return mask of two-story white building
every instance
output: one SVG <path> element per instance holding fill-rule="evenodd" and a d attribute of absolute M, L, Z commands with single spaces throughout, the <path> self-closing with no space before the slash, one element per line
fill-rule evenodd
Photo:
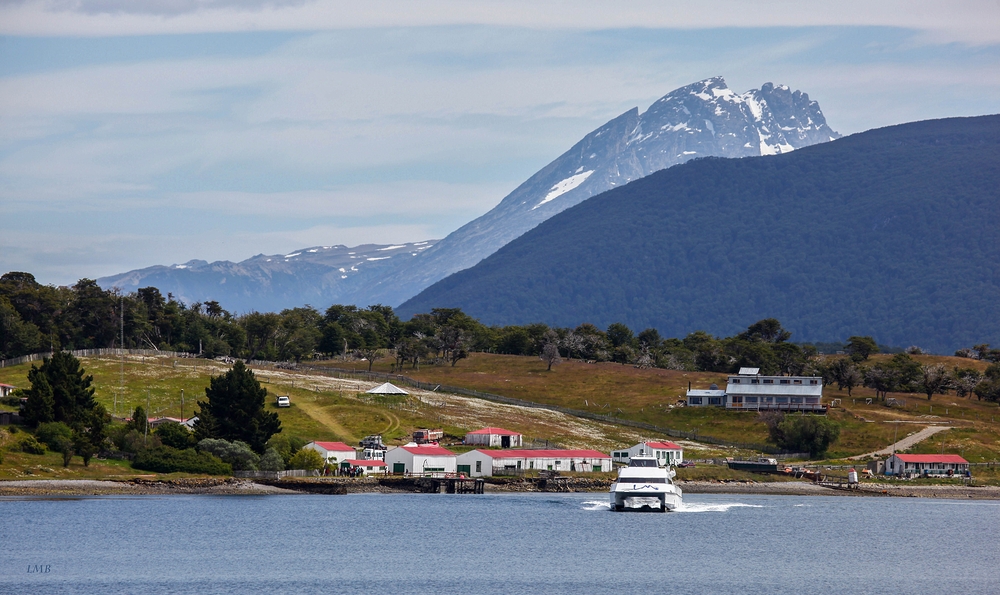
<path fill-rule="evenodd" d="M 741 368 L 737 374 L 728 376 L 726 390 L 719 390 L 715 384 L 708 390 L 690 389 L 687 393 L 687 406 L 718 406 L 736 410 L 749 410 L 756 411 L 767 410 L 824 412 L 826 408 L 822 403 L 823 382 L 821 377 L 805 376 L 777 376 L 761 375 L 758 368 Z"/>

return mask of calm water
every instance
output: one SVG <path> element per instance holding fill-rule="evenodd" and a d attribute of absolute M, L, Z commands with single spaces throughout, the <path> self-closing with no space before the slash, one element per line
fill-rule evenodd
<path fill-rule="evenodd" d="M 508 494 L 502 495 L 388 495 L 223 497 L 189 496 L 0 501 L 0 593 L 220 593 L 509 594 L 664 593 L 671 594 L 747 593 L 1000 594 L 1000 503 L 883 498 L 687 495 L 682 511 L 668 514 L 619 514 L 608 511 L 603 494 Z"/>

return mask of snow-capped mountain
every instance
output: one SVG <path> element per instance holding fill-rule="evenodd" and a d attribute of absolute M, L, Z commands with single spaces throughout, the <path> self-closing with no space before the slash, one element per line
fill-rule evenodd
<path fill-rule="evenodd" d="M 393 265 L 385 279 L 369 278 L 357 293 L 369 296 L 369 301 L 396 306 L 443 277 L 472 266 L 548 218 L 595 195 L 657 171 L 700 157 L 742 157 L 778 154 L 841 137 L 827 125 L 818 103 L 801 92 L 769 83 L 739 95 L 728 88 L 722 77 L 715 77 L 677 89 L 655 102 L 642 115 L 635 107 L 585 136 L 581 141 L 510 193 L 497 207 L 447 236 L 418 258 Z"/>
<path fill-rule="evenodd" d="M 413 259 L 434 245 L 437 239 L 422 242 L 381 245 L 371 244 L 349 247 L 343 245 L 310 247 L 280 255 L 257 255 L 241 262 L 192 260 L 183 264 L 150 267 L 99 279 L 99 285 L 106 288 L 117 287 L 128 293 L 142 287 L 154 286 L 187 304 L 214 300 L 230 312 L 275 311 L 310 304 L 322 309 L 334 303 L 357 303 L 367 306 L 378 302 L 366 302 L 351 292 L 354 287 L 371 277 L 382 279 L 391 263 Z"/>
<path fill-rule="evenodd" d="M 309 304 L 322 308 L 334 303 L 355 304 L 364 307 L 375 303 L 397 306 L 445 276 L 472 266 L 548 218 L 595 195 L 666 168 L 700 157 L 741 157 L 777 154 L 840 137 L 827 124 L 818 104 L 804 93 L 768 83 L 739 95 L 728 88 L 722 77 L 715 77 L 677 89 L 655 102 L 642 115 L 635 107 L 599 127 L 515 189 L 493 209 L 440 240 L 390 246 L 314 247 L 286 255 L 256 256 L 240 263 L 192 261 L 183 265 L 151 267 L 97 280 L 102 287 L 117 286 L 128 292 L 144 286 L 157 286 L 163 294 L 170 292 L 187 303 L 215 299 L 230 311 L 272 310 Z"/>

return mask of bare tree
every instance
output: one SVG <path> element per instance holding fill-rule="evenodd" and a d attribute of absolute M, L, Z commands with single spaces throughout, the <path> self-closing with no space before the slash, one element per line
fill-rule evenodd
<path fill-rule="evenodd" d="M 558 343 L 558 336 L 554 331 L 550 330 L 545 333 L 544 338 L 545 342 L 540 355 L 540 359 L 547 363 L 547 370 L 551 371 L 553 365 L 561 363 L 562 359 L 559 352 Z"/>
<path fill-rule="evenodd" d="M 920 385 L 923 392 L 927 395 L 929 401 L 934 394 L 945 394 L 950 386 L 950 378 L 944 366 L 939 364 L 928 366 L 921 366 L 921 378 Z"/>
<path fill-rule="evenodd" d="M 374 362 L 386 356 L 377 348 L 361 348 L 355 350 L 354 355 L 356 359 L 366 359 L 369 363 L 368 371 L 372 371 L 372 366 Z"/>

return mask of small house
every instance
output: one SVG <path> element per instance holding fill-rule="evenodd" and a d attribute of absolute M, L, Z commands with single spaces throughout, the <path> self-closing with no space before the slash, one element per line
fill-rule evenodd
<path fill-rule="evenodd" d="M 357 459 L 357 453 L 354 448 L 342 442 L 327 442 L 315 441 L 307 444 L 302 448 L 312 449 L 319 453 L 326 464 L 337 464 L 342 461 L 349 459 Z"/>
<path fill-rule="evenodd" d="M 969 471 L 969 462 L 959 455 L 944 455 L 894 454 L 885 461 L 885 475 L 893 476 L 911 477 L 933 475 L 940 476 L 967 475 Z"/>
<path fill-rule="evenodd" d="M 507 473 L 513 474 L 533 470 L 542 470 L 571 472 L 610 472 L 612 468 L 611 457 L 604 453 L 592 450 L 495 450 L 477 449 L 458 456 L 458 472 L 473 477 L 489 476 Z"/>
<path fill-rule="evenodd" d="M 689 389 L 686 394 L 686 406 L 694 407 L 709 406 L 716 406 L 720 407 L 725 405 L 726 390 L 720 390 L 716 384 L 711 384 L 709 389 Z"/>
<path fill-rule="evenodd" d="M 429 474 L 456 473 L 456 454 L 437 445 L 411 443 L 388 451 L 385 455 L 385 462 L 390 472 L 394 474 L 415 474 L 420 475 Z"/>
<path fill-rule="evenodd" d="M 635 456 L 651 456 L 655 458 L 661 467 L 673 465 L 677 465 L 683 462 L 683 448 L 675 443 L 667 441 L 650 441 L 639 443 L 630 448 L 625 450 L 615 451 L 611 453 L 614 462 L 628 464 L 631 458 Z"/>
<path fill-rule="evenodd" d="M 470 445 L 482 445 L 487 447 L 516 448 L 523 446 L 523 438 L 522 434 L 513 431 L 495 427 L 486 427 L 466 434 L 464 443 Z"/>
<path fill-rule="evenodd" d="M 0 398 L 10 396 L 16 387 L 12 385 L 0 383 Z"/>

